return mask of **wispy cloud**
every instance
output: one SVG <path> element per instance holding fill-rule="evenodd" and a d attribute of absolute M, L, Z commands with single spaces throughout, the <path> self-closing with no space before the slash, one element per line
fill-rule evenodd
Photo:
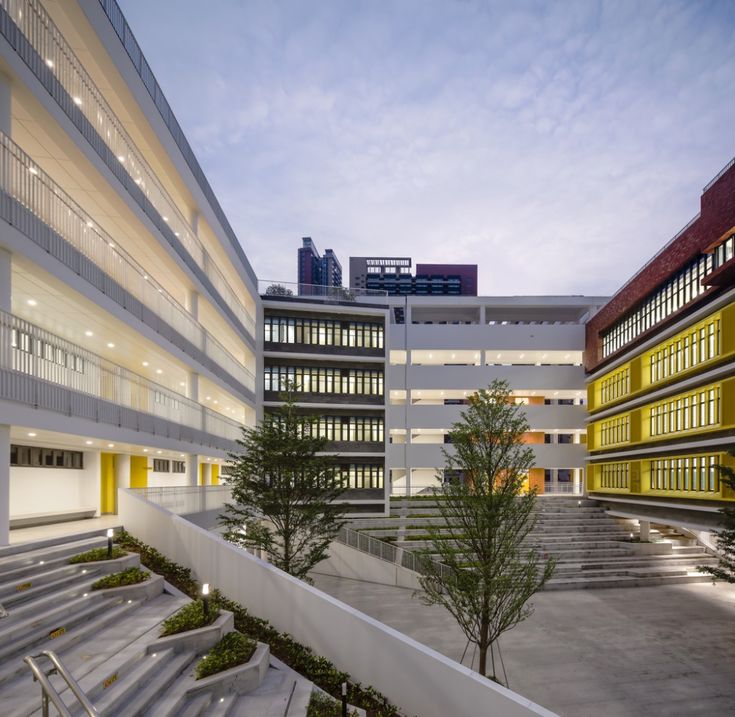
<path fill-rule="evenodd" d="M 611 292 L 697 212 L 700 188 L 735 152 L 732 118 L 735 114 L 735 4 L 728 2 L 647 1 L 559 2 L 309 2 L 165 1 L 123 0 L 121 5 L 259 276 L 295 279 L 295 251 L 301 236 L 312 235 L 320 249 L 333 248 L 346 266 L 349 255 L 401 252 L 421 261 L 477 262 L 483 294 Z"/>

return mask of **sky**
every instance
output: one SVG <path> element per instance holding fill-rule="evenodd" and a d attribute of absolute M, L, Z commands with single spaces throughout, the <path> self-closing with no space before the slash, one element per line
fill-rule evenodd
<path fill-rule="evenodd" d="M 735 1 L 638 0 L 533 2 L 524 0 L 308 0 L 118 0 L 125 15 L 259 278 L 296 281 L 296 251 L 303 236 L 311 236 L 319 250 L 335 249 L 347 281 L 349 256 L 411 256 L 415 262 L 478 263 L 479 294 L 611 294 L 698 212 L 702 188 L 735 154 Z"/>

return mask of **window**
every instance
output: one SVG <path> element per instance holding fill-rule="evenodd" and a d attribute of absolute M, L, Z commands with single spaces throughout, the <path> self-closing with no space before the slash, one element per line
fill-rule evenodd
<path fill-rule="evenodd" d="M 382 324 L 367 322 L 344 321 L 294 317 L 266 316 L 264 326 L 264 341 L 278 343 L 380 349 L 384 348 L 384 330 Z"/>
<path fill-rule="evenodd" d="M 702 323 L 696 325 L 674 337 L 669 341 L 655 349 L 650 356 L 649 378 L 652 385 L 668 379 L 719 356 L 721 340 L 719 318 L 713 318 Z"/>
<path fill-rule="evenodd" d="M 618 463 L 604 464 L 599 466 L 600 484 L 601 488 L 629 489 L 629 463 L 624 463 Z"/>
<path fill-rule="evenodd" d="M 600 422 L 600 447 L 608 446 L 623 443 L 627 443 L 630 439 L 630 415 L 624 415 Z"/>
<path fill-rule="evenodd" d="M 383 476 L 384 470 L 382 464 L 350 464 L 339 466 L 336 470 L 336 479 L 342 484 L 345 489 L 383 489 Z"/>
<path fill-rule="evenodd" d="M 649 424 L 650 435 L 653 437 L 688 431 L 718 425 L 720 421 L 721 402 L 719 385 L 701 389 L 689 394 L 677 396 L 658 403 L 650 407 Z"/>
<path fill-rule="evenodd" d="M 266 366 L 264 370 L 264 391 L 285 391 L 289 382 L 293 384 L 296 392 L 305 393 L 340 394 L 353 394 L 383 396 L 383 371 L 372 369 L 354 369 L 288 366 Z"/>
<path fill-rule="evenodd" d="M 601 336 L 602 344 L 602 355 L 606 358 L 701 295 L 707 288 L 700 283 L 704 277 L 731 259 L 735 250 L 735 234 L 717 247 L 713 254 L 703 255 L 695 259 L 651 294 L 641 306 L 619 321 L 610 329 Z"/>
<path fill-rule="evenodd" d="M 170 461 L 163 459 L 153 459 L 153 472 L 170 472 Z"/>
<path fill-rule="evenodd" d="M 658 491 L 681 492 L 702 492 L 717 493 L 720 489 L 718 472 L 716 466 L 718 462 L 718 455 L 699 455 L 657 459 L 650 461 L 650 489 Z"/>
<path fill-rule="evenodd" d="M 71 469 L 83 469 L 83 452 L 40 447 L 19 445 L 10 445 L 10 465 L 16 467 L 37 467 Z"/>
<path fill-rule="evenodd" d="M 600 381 L 600 404 L 602 405 L 617 400 L 626 396 L 630 393 L 630 367 L 627 366 L 608 375 Z"/>
<path fill-rule="evenodd" d="M 172 472 L 181 474 L 185 473 L 186 469 L 186 465 L 184 461 L 178 461 L 174 460 L 172 463 Z"/>

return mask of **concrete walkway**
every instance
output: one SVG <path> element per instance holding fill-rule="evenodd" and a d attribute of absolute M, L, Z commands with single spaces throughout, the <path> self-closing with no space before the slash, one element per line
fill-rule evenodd
<path fill-rule="evenodd" d="M 117 515 L 103 515 L 102 517 L 57 523 L 52 523 L 34 527 L 11 529 L 9 536 L 9 541 L 11 545 L 37 541 L 52 538 L 60 538 L 90 531 L 120 527 L 120 521 Z"/>
<path fill-rule="evenodd" d="M 511 689 L 565 717 L 675 717 L 735 715 L 735 586 L 702 583 L 669 586 L 540 593 L 532 600 L 536 613 L 500 640 Z M 450 615 L 440 606 L 425 606 L 410 590 L 315 574 L 315 586 L 457 661 L 467 644 Z M 471 649 L 464 663 L 469 664 Z"/>

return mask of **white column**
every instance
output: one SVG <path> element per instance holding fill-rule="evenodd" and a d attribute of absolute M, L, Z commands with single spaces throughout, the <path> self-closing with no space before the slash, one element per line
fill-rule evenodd
<path fill-rule="evenodd" d="M 126 454 L 117 454 L 115 462 L 116 488 L 130 488 L 130 455 Z"/>
<path fill-rule="evenodd" d="M 187 455 L 187 467 L 188 485 L 193 486 L 198 486 L 198 481 L 199 470 L 198 465 L 198 454 L 193 453 Z"/>
<path fill-rule="evenodd" d="M 641 542 L 649 541 L 650 531 L 650 521 L 640 520 L 639 523 L 640 528 L 640 532 L 639 536 Z"/>
<path fill-rule="evenodd" d="M 0 311 L 11 312 L 12 259 L 10 252 L 0 247 Z"/>
<path fill-rule="evenodd" d="M 483 304 L 480 308 L 480 318 L 479 316 L 480 325 L 486 325 L 487 321 L 486 320 L 486 308 Z"/>
<path fill-rule="evenodd" d="M 582 469 L 574 469 L 573 478 L 573 489 L 575 494 L 582 494 L 581 485 L 581 481 Z"/>
<path fill-rule="evenodd" d="M 208 486 L 211 485 L 211 463 L 206 463 L 206 462 L 202 464 L 203 469 L 202 476 L 204 486 Z"/>
<path fill-rule="evenodd" d="M 9 77 L 3 73 L 0 73 L 0 131 L 11 137 L 11 86 Z"/>
<path fill-rule="evenodd" d="M 10 425 L 0 425 L 0 545 L 9 545 L 10 484 Z"/>
<path fill-rule="evenodd" d="M 188 379 L 188 398 L 194 401 L 199 402 L 199 374 L 196 372 L 190 372 Z"/>
<path fill-rule="evenodd" d="M 199 230 L 200 212 L 195 208 L 190 211 L 190 225 L 191 229 L 195 236 L 199 237 Z"/>
<path fill-rule="evenodd" d="M 196 320 L 198 320 L 199 310 L 198 312 L 199 300 L 199 294 L 196 289 L 189 289 L 187 293 L 186 302 L 186 309 L 192 316 Z"/>
<path fill-rule="evenodd" d="M 84 451 L 83 456 L 83 463 L 84 467 L 83 471 L 84 477 L 82 487 L 79 498 L 82 506 L 95 506 L 96 510 L 95 517 L 99 517 L 101 508 L 101 451 Z"/>

